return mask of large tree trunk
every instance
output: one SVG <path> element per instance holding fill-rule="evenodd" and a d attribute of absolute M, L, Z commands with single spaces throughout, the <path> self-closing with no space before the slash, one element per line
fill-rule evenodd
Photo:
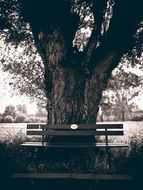
<path fill-rule="evenodd" d="M 98 111 L 98 107 L 101 97 L 103 88 L 105 88 L 107 82 L 101 81 L 105 79 L 100 78 L 100 69 L 93 76 L 90 72 L 90 76 L 87 75 L 86 70 L 82 65 L 82 62 L 75 62 L 75 60 L 70 60 L 63 56 L 64 58 L 64 62 L 57 60 L 59 61 L 55 64 L 53 60 L 58 55 L 56 51 L 56 56 L 52 50 L 51 53 L 47 55 L 42 55 L 47 58 L 44 59 L 45 71 L 45 83 L 47 98 L 48 123 L 51 124 L 63 124 L 61 123 L 70 124 L 75 123 L 79 124 L 84 123 L 96 123 L 96 116 Z M 57 45 L 56 43 L 53 49 L 56 49 Z M 103 87 L 101 83 L 104 83 Z M 49 47 L 51 45 L 48 43 Z"/>
<path fill-rule="evenodd" d="M 84 119 L 84 111 L 85 113 L 84 104 L 84 99 L 85 79 L 84 73 L 77 64 L 76 68 L 74 64 L 70 65 L 73 60 L 69 60 L 66 56 L 67 53 L 65 53 L 66 50 L 62 52 L 62 49 L 63 43 L 58 43 L 56 42 L 51 44 L 50 40 L 47 45 L 47 48 L 49 52 L 47 55 L 43 54 L 44 59 L 45 71 L 45 83 L 47 98 L 48 123 L 51 124 L 70 123 L 68 124 L 75 123 L 82 123 Z"/>
<path fill-rule="evenodd" d="M 33 8 L 33 2 L 24 2 L 26 12 L 25 14 L 27 19 L 29 20 L 36 44 L 45 66 L 45 86 L 47 98 L 48 124 L 78 123 L 96 123 L 96 118 L 101 97 L 102 97 L 102 92 L 106 87 L 109 78 L 113 69 L 118 65 L 119 61 L 123 54 L 130 46 L 130 38 L 134 32 L 134 24 L 130 26 L 130 31 L 127 26 L 128 20 L 124 6 L 127 5 L 124 1 L 119 2 L 117 1 L 114 7 L 114 14 L 108 30 L 103 37 L 100 34 L 104 18 L 103 14 L 106 8 L 106 0 L 99 3 L 99 1 L 93 3 L 92 9 L 95 21 L 91 37 L 86 47 L 83 52 L 79 52 L 76 48 L 73 47 L 73 41 L 80 22 L 80 14 L 76 14 L 72 9 L 73 1 L 56 1 L 54 0 L 46 5 L 46 1 L 38 2 L 40 1 L 34 1 L 35 8 L 31 13 L 31 8 Z M 125 18 L 118 25 L 118 20 L 122 14 Z M 97 46 L 98 41 L 100 36 L 102 38 L 101 44 Z M 40 14 L 36 13 L 40 10 Z M 80 7 L 81 9 L 82 3 Z"/>
<path fill-rule="evenodd" d="M 78 59 L 80 52 L 77 56 L 77 52 L 74 52 L 74 48 L 68 48 L 66 40 L 60 29 L 56 27 L 47 34 L 41 31 L 41 37 L 40 42 L 42 51 L 40 52 L 45 66 L 45 86 L 47 97 L 48 124 L 70 124 L 74 123 L 81 124 L 85 123 L 92 124 L 96 123 L 96 117 L 98 112 L 99 106 L 100 101 L 102 96 L 102 91 L 105 89 L 112 70 L 109 68 L 116 62 L 118 63 L 120 57 L 115 50 L 108 50 L 105 54 L 100 60 L 97 68 L 92 69 L 85 66 L 86 61 Z M 45 45 L 45 38 L 49 39 Z"/>

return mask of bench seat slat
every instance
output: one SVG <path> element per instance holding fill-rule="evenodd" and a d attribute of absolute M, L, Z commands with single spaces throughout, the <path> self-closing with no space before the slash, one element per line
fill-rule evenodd
<path fill-rule="evenodd" d="M 78 130 L 64 131 L 48 130 L 46 131 L 27 131 L 27 135 L 35 135 L 39 136 L 37 135 L 41 136 L 39 135 L 50 136 L 96 136 L 94 135 L 99 136 L 103 136 L 107 135 L 110 136 L 114 136 L 123 135 L 123 131 L 84 131 Z"/>
<path fill-rule="evenodd" d="M 78 124 L 78 129 L 82 129 L 86 130 L 93 129 L 123 129 L 123 124 L 94 124 L 96 125 L 90 124 L 83 124 L 85 125 L 81 124 Z M 42 129 L 56 129 L 58 130 L 71 129 L 71 125 L 67 125 L 63 124 L 59 125 L 53 125 L 41 124 L 40 127 Z"/>
<path fill-rule="evenodd" d="M 27 143 L 23 143 L 22 146 L 33 147 L 49 147 L 54 148 L 54 147 L 56 148 L 61 147 L 65 148 L 64 147 L 66 148 L 71 147 L 75 148 L 73 147 L 77 148 L 76 147 L 78 148 L 79 147 L 104 147 L 102 148 L 107 147 L 119 148 L 122 147 L 128 147 L 128 145 L 124 143 L 108 143 L 108 145 L 105 143 L 48 143 L 44 142 L 42 145 L 42 142 L 25 142 Z"/>

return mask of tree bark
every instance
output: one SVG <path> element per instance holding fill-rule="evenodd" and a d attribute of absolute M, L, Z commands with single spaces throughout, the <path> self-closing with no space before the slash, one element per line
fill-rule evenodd
<path fill-rule="evenodd" d="M 74 123 L 79 124 L 88 123 L 92 124 L 96 123 L 96 117 L 98 112 L 99 106 L 100 101 L 102 96 L 102 91 L 106 88 L 108 80 L 114 67 L 119 63 L 120 55 L 116 49 L 110 49 L 106 51 L 100 60 L 96 60 L 96 67 L 92 69 L 92 64 L 86 67 L 86 61 L 83 56 L 80 60 L 80 52 L 75 52 L 73 47 L 68 44 L 60 26 L 53 25 L 51 31 L 47 33 L 45 31 L 41 31 L 39 35 L 40 49 L 40 53 L 44 63 L 45 69 L 45 86 L 47 98 L 48 124 L 70 124 Z M 93 59 L 92 62 L 94 62 L 93 56 L 89 59 Z"/>
<path fill-rule="evenodd" d="M 96 123 L 96 119 L 98 108 L 102 95 L 102 91 L 106 88 L 109 77 L 110 78 L 112 70 L 117 66 L 122 56 L 131 46 L 131 38 L 135 30 L 136 18 L 132 24 L 128 26 L 128 22 L 130 19 L 125 8 L 129 5 L 123 1 L 115 1 L 113 16 L 110 23 L 108 31 L 103 35 L 101 41 L 101 27 L 104 20 L 104 12 L 106 8 L 106 0 L 94 2 L 92 8 L 91 7 L 95 20 L 94 25 L 90 40 L 89 40 L 87 45 L 83 52 L 79 52 L 76 48 L 73 47 L 73 41 L 80 22 L 80 14 L 76 14 L 72 9 L 72 1 L 56 1 L 52 0 L 47 6 L 45 1 L 42 2 L 34 1 L 35 9 L 31 11 L 33 7 L 33 1 L 27 2 L 24 1 L 25 9 L 25 17 L 30 23 L 36 45 L 41 56 L 45 67 L 45 88 L 47 99 L 48 123 L 51 124 L 91 123 L 90 124 Z M 133 3 L 129 8 L 129 13 L 132 13 Z M 101 42 L 99 46 L 97 48 L 97 42 Z M 36 14 L 38 10 L 40 14 Z"/>

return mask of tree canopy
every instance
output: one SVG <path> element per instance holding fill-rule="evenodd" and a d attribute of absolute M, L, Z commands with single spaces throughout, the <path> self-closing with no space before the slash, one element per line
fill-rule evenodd
<path fill-rule="evenodd" d="M 29 1 L 25 0 L 1 0 L 0 3 L 1 7 L 0 12 L 1 17 L 0 22 L 0 26 L 1 30 L 7 34 L 7 39 L 12 40 L 16 42 L 23 40 L 33 40 L 32 33 L 35 41 L 38 40 L 41 30 L 48 30 L 49 26 L 51 25 L 51 21 L 59 24 L 59 19 L 62 26 L 62 20 L 64 23 L 63 32 L 70 32 L 66 34 L 72 39 L 68 42 L 72 45 L 76 32 L 83 28 L 89 27 L 92 31 L 92 35 L 95 40 L 94 44 L 100 43 L 106 40 L 111 42 L 110 47 L 114 44 L 118 45 L 124 42 L 124 49 L 128 50 L 133 48 L 134 45 L 139 46 L 141 38 L 139 34 L 143 30 L 141 29 L 142 23 L 142 11 L 141 0 L 134 1 L 124 0 L 116 1 L 118 0 L 70 0 L 48 1 L 44 0 L 35 2 L 34 0 Z M 135 44 L 134 35 L 138 29 L 138 33 L 136 35 L 138 43 Z M 126 40 L 130 38 L 130 41 Z M 82 43 L 86 43 L 83 40 Z M 80 44 L 75 44 L 78 46 Z M 93 47 L 96 49 L 98 47 Z"/>
<path fill-rule="evenodd" d="M 45 92 L 48 100 L 47 104 L 49 123 L 86 122 L 95 122 L 99 104 L 101 99 L 103 90 L 105 90 L 108 81 L 111 75 L 112 70 L 117 67 L 123 55 L 128 52 L 135 58 L 142 53 L 142 26 L 143 20 L 141 0 L 132 1 L 126 0 L 59 0 L 60 1 L 53 0 L 49 1 L 43 0 L 39 1 L 18 0 L 0 0 L 0 16 L 1 14 L 0 25 L 1 33 L 6 40 L 14 45 L 21 43 L 26 48 L 26 52 L 34 63 L 33 55 L 36 53 L 33 46 L 35 46 L 43 62 L 44 70 Z M 36 72 L 35 66 L 34 71 Z"/>

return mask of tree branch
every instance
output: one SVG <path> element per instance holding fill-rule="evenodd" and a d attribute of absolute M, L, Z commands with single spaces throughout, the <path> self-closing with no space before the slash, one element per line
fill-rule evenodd
<path fill-rule="evenodd" d="M 97 45 L 97 43 L 101 35 L 101 30 L 102 24 L 104 20 L 104 12 L 106 8 L 107 2 L 107 0 L 98 0 L 93 2 L 92 10 L 94 17 L 94 25 L 92 33 L 87 45 L 84 51 L 84 53 L 86 56 L 86 60 L 89 61 L 89 59 Z"/>

